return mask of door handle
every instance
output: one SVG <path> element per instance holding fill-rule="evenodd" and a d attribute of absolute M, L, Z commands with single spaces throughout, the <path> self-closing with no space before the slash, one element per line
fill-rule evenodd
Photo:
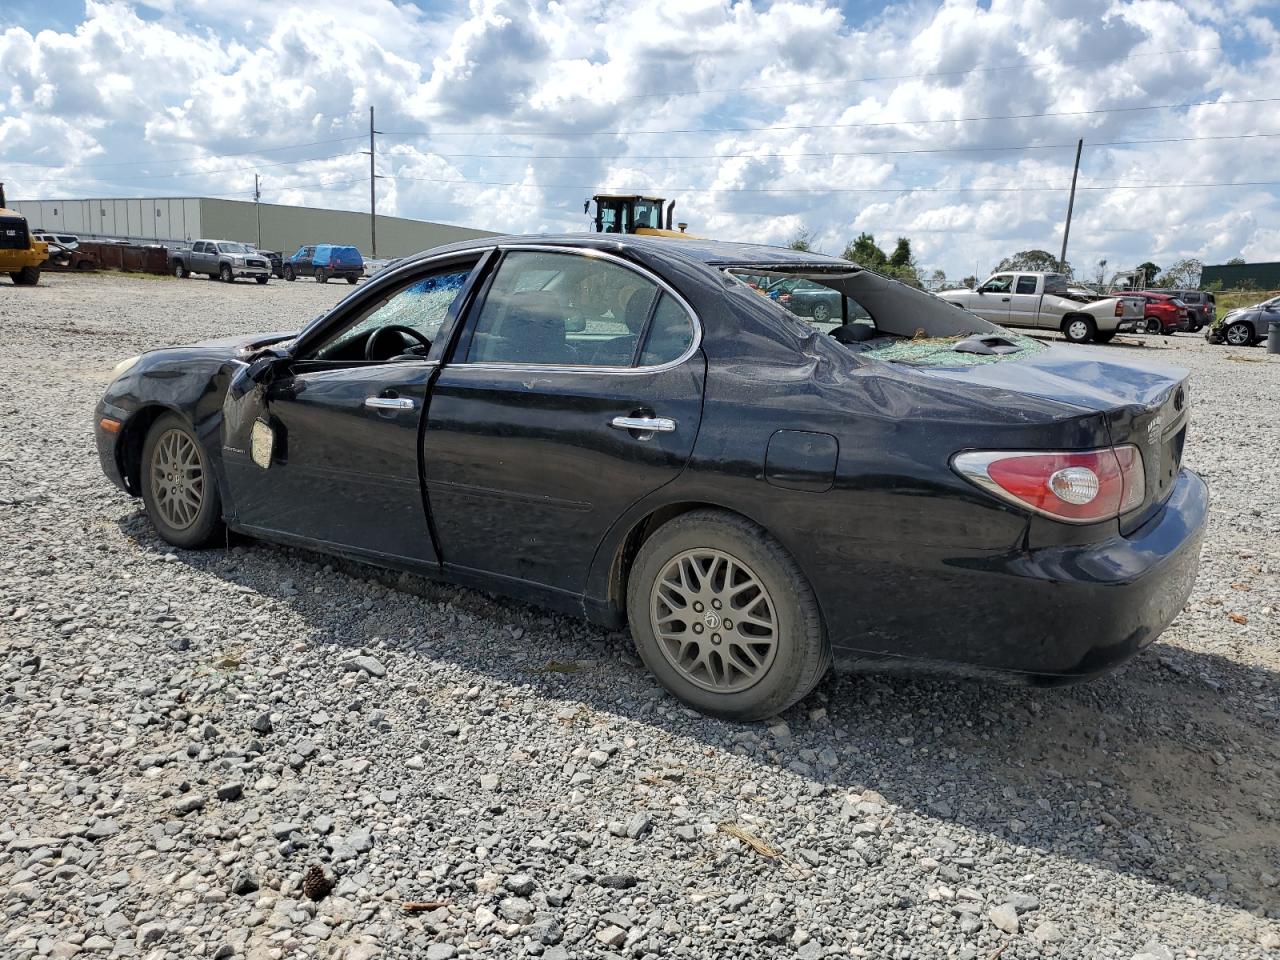
<path fill-rule="evenodd" d="M 1011 297 L 1003 297 L 1001 302 L 1010 302 Z"/>
<path fill-rule="evenodd" d="M 653 417 L 617 416 L 610 421 L 610 426 L 617 429 L 630 431 L 670 433 L 676 430 L 677 424 L 673 419 L 662 417 Z"/>
<path fill-rule="evenodd" d="M 409 398 L 389 397 L 375 397 L 366 397 L 363 405 L 367 408 L 382 410 L 412 410 L 415 405 L 413 399 Z"/>

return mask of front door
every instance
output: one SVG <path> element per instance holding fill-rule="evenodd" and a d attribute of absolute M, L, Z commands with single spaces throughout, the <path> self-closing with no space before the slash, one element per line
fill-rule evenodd
<path fill-rule="evenodd" d="M 1010 321 L 1009 311 L 1013 281 L 1013 274 L 997 274 L 984 282 L 977 290 L 978 295 L 971 310 L 988 321 L 999 324 L 1004 324 Z"/>
<path fill-rule="evenodd" d="M 224 410 L 224 457 L 235 525 L 267 534 L 302 539 L 355 554 L 426 563 L 438 561 L 424 508 L 419 461 L 421 421 L 436 363 L 430 355 L 431 346 L 454 301 L 469 282 L 478 255 L 387 288 L 375 288 L 344 310 L 342 306 L 321 334 L 300 341 L 297 352 L 265 384 L 229 391 Z"/>
<path fill-rule="evenodd" d="M 592 556 L 611 524 L 637 501 L 678 476 L 690 455 L 699 426 L 705 368 L 691 311 L 672 289 L 622 260 L 605 255 L 514 249 L 506 253 L 479 307 L 471 312 L 451 359 L 441 370 L 432 391 L 425 436 L 425 476 L 427 493 L 445 568 L 461 575 L 481 574 L 545 588 L 566 598 L 583 593 Z"/>

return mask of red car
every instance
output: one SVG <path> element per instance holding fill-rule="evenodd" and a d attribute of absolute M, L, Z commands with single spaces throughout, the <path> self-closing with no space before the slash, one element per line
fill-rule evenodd
<path fill-rule="evenodd" d="M 1146 320 L 1146 332 L 1169 335 L 1176 331 L 1189 329 L 1189 310 L 1184 302 L 1170 295 L 1149 291 L 1136 291 L 1126 295 L 1140 297 L 1145 300 L 1144 316 Z"/>

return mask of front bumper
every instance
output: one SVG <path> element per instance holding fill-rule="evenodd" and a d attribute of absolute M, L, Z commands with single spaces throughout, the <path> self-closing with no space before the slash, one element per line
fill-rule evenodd
<path fill-rule="evenodd" d="M 260 277 L 272 275 L 269 267 L 241 266 L 233 266 L 231 269 L 234 277 L 239 278 Z"/>
<path fill-rule="evenodd" d="M 103 418 L 113 420 L 123 425 L 127 423 L 131 412 L 102 400 L 96 405 L 94 419 L 94 435 L 100 462 L 104 475 L 115 485 L 126 493 L 135 494 L 128 485 L 122 471 L 119 453 L 119 445 L 124 431 L 110 432 L 102 427 Z"/>
<path fill-rule="evenodd" d="M 1166 503 L 1147 523 L 1127 536 L 1118 534 L 1099 542 L 1014 550 L 1004 554 L 958 556 L 954 550 L 931 557 L 913 557 L 916 576 L 904 583 L 877 580 L 873 620 L 862 610 L 847 609 L 845 623 L 863 631 L 857 636 L 831 630 L 836 663 L 848 668 L 924 670 L 974 676 L 998 675 L 1035 685 L 1054 685 L 1086 679 L 1112 670 L 1151 644 L 1183 609 L 1197 573 L 1208 508 L 1208 488 L 1198 475 L 1183 469 Z M 823 609 L 829 624 L 842 622 L 831 615 L 843 611 Z"/>

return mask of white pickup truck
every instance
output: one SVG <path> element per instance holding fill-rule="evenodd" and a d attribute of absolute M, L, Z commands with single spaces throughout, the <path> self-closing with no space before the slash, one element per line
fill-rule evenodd
<path fill-rule="evenodd" d="M 1069 280 L 1064 274 L 1016 271 L 994 274 L 973 290 L 962 289 L 939 292 L 937 296 L 999 325 L 1061 331 L 1067 340 L 1075 343 L 1108 342 L 1119 332 L 1143 330 L 1145 304 L 1140 298 L 1121 296 L 1096 297 L 1069 289 Z"/>

